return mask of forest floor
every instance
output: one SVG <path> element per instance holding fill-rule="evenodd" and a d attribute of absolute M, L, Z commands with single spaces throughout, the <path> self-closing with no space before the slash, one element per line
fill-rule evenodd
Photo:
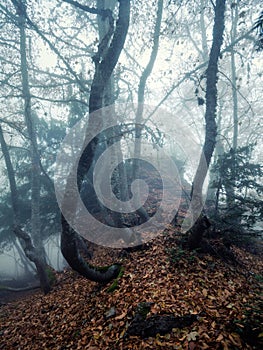
<path fill-rule="evenodd" d="M 117 287 L 113 292 L 108 291 L 110 284 L 101 286 L 82 277 L 69 269 L 57 274 L 57 280 L 50 294 L 44 296 L 40 290 L 19 295 L 17 300 L 12 299 L 4 305 L 0 306 L 0 349 L 10 350 L 19 349 L 23 350 L 46 349 L 88 349 L 93 350 L 116 349 L 224 349 L 263 349 L 262 308 L 263 263 L 262 254 L 253 254 L 236 247 L 230 248 L 236 259 L 232 261 L 223 257 L 184 251 L 175 242 L 176 231 L 172 228 L 164 234 L 146 245 L 146 249 L 120 255 L 120 251 L 97 247 L 92 263 L 102 265 L 121 261 L 124 268 L 124 274 L 118 281 Z M 169 314 L 180 316 L 191 314 L 201 315 L 190 327 L 174 328 L 170 333 L 144 339 L 138 336 L 124 337 L 127 329 L 133 318 L 138 302 L 153 302 L 149 316 Z"/>

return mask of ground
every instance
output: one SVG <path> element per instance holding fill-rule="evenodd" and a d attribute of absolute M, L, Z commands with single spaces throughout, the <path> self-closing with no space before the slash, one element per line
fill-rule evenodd
<path fill-rule="evenodd" d="M 232 251 L 237 258 L 236 262 L 227 261 L 217 256 L 213 257 L 207 254 L 190 253 L 179 248 L 174 242 L 175 230 L 171 229 L 147 245 L 145 249 L 122 254 L 117 250 L 106 249 L 101 247 L 96 249 L 93 262 L 101 265 L 121 261 L 124 268 L 124 274 L 118 281 L 117 288 L 109 293 L 110 282 L 107 286 L 100 286 L 80 276 L 69 269 L 57 274 L 57 281 L 51 293 L 45 296 L 39 290 L 24 294 L 16 300 L 6 300 L 7 304 L 0 307 L 0 349 L 10 350 L 59 349 L 112 349 L 225 349 L 262 349 L 263 330 L 259 328 L 262 324 L 262 300 L 260 294 L 262 290 L 262 256 L 249 253 L 242 249 L 233 246 Z M 136 336 L 125 337 L 125 333 L 134 316 L 136 308 L 140 302 L 153 302 L 149 316 L 168 314 L 179 316 L 190 314 L 199 314 L 198 320 L 187 328 L 174 328 L 169 334 L 143 339 Z"/>

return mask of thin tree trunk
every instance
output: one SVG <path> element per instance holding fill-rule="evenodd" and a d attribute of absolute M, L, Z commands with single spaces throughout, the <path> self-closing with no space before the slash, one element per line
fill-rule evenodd
<path fill-rule="evenodd" d="M 202 39 L 202 52 L 203 60 L 206 61 L 208 60 L 208 55 L 207 36 L 206 31 L 205 20 L 204 15 L 206 6 L 207 4 L 207 0 L 201 0 L 200 7 L 201 5 L 200 14 L 200 24 Z"/>
<path fill-rule="evenodd" d="M 22 246 L 28 259 L 34 263 L 36 267 L 38 276 L 39 277 L 41 289 L 43 290 L 44 294 L 46 294 L 51 291 L 51 286 L 47 272 L 49 268 L 49 266 L 43 262 L 43 260 L 39 257 L 38 252 L 38 251 L 34 246 L 32 243 L 31 237 L 30 236 L 27 232 L 23 231 L 20 227 L 16 226 L 14 229 L 14 231 L 17 237 L 21 240 L 22 244 Z"/>
<path fill-rule="evenodd" d="M 110 192 L 112 196 L 117 196 L 122 200 L 128 200 L 128 193 L 127 180 L 124 166 L 120 166 L 114 175 L 115 190 L 117 191 L 113 194 L 111 190 Z M 112 73 L 105 87 L 104 92 L 102 107 L 111 106 L 114 111 L 115 95 L 114 97 L 115 87 L 115 83 Z M 114 212 L 110 214 L 110 210 L 108 210 L 105 206 L 101 206 L 101 210 L 106 224 L 111 225 L 113 219 L 115 227 L 124 227 L 124 217 L 122 213 Z M 109 30 L 109 24 L 106 20 L 102 20 L 101 16 L 97 15 L 99 35 L 100 43 L 106 35 Z M 113 11 L 117 1 L 103 0 L 97 0 L 97 8 L 100 10 L 104 10 L 108 8 Z M 107 140 L 104 141 L 104 147 L 105 149 L 116 142 L 120 141 L 121 136 L 116 137 L 115 133 L 112 128 L 107 135 Z M 113 164 L 123 164 L 123 156 L 120 146 L 113 155 L 111 160 Z M 111 118 L 114 118 L 113 122 L 117 125 L 117 117 L 114 112 L 111 114 Z M 104 119 L 108 117 L 107 115 L 104 115 Z"/>
<path fill-rule="evenodd" d="M 235 57 L 235 52 L 234 47 L 231 47 L 230 55 L 231 63 L 231 77 L 233 109 L 232 113 L 233 115 L 233 130 L 232 147 L 234 151 L 231 157 L 235 157 L 235 152 L 237 148 L 238 144 L 238 105 L 237 82 L 236 66 Z M 233 180 L 231 184 L 229 182 L 225 188 L 226 192 L 226 201 L 228 210 L 232 210 L 235 206 L 235 189 L 234 191 L 235 184 Z M 232 24 L 231 31 L 231 44 L 236 38 L 237 27 L 238 21 L 238 1 L 235 6 L 231 6 L 231 20 Z M 231 176 L 232 180 L 234 177 L 234 171 L 233 166 L 230 170 L 232 174 Z M 233 164 L 235 163 L 233 158 Z"/>
<path fill-rule="evenodd" d="M 152 51 L 147 65 L 142 73 L 139 84 L 138 89 L 138 103 L 135 122 L 135 140 L 134 149 L 133 172 L 133 179 L 137 179 L 136 178 L 138 174 L 139 164 L 138 160 L 141 155 L 141 142 L 143 118 L 145 95 L 146 84 L 149 77 L 152 71 L 157 57 L 159 44 L 160 31 L 162 18 L 163 6 L 163 0 L 159 0 L 157 7 L 157 14 L 154 32 L 153 43 Z M 142 206 L 137 212 L 144 221 L 148 220 L 149 216 L 145 209 Z M 139 187 L 137 187 L 134 194 L 135 195 L 136 207 L 139 200 Z"/>
<path fill-rule="evenodd" d="M 40 213 L 40 176 L 41 172 L 40 167 L 40 159 L 38 151 L 34 120 L 32 115 L 31 96 L 29 87 L 28 66 L 27 61 L 26 38 L 25 28 L 26 16 L 26 8 L 23 1 L 12 1 L 17 11 L 19 17 L 20 47 L 20 61 L 22 85 L 22 89 L 24 104 L 24 116 L 30 144 L 31 162 L 31 234 L 34 245 L 38 252 L 40 258 L 46 263 L 45 259 L 46 259 L 43 243 L 41 236 Z"/>
<path fill-rule="evenodd" d="M 203 205 L 202 196 L 202 191 L 204 182 L 211 159 L 215 148 L 217 132 L 216 117 L 217 96 L 218 64 L 223 38 L 224 26 L 225 4 L 225 0 L 217 0 L 215 7 L 215 15 L 213 31 L 213 40 L 209 58 L 208 67 L 206 73 L 206 107 L 205 118 L 206 124 L 204 145 L 202 150 L 203 155 L 200 159 L 193 183 L 191 204 L 190 208 L 193 222 L 195 223 L 190 231 L 188 244 L 191 249 L 197 248 L 201 243 L 204 231 L 207 227 L 203 217 L 198 217 L 198 214 Z"/>
<path fill-rule="evenodd" d="M 22 245 L 24 251 L 27 258 L 35 264 L 40 281 L 41 288 L 45 294 L 49 292 L 51 288 L 47 274 L 47 266 L 39 256 L 38 252 L 33 245 L 30 235 L 25 232 L 19 228 L 19 219 L 18 194 L 15 177 L 14 171 L 6 143 L 4 137 L 2 129 L 0 124 L 0 142 L 5 161 L 8 177 L 10 187 L 11 197 L 13 212 L 14 232 L 20 241 Z"/>
<path fill-rule="evenodd" d="M 26 276 L 30 276 L 31 273 L 33 276 L 33 270 L 35 274 L 36 273 L 35 270 L 32 269 L 33 266 L 30 264 L 27 258 L 23 249 L 22 250 L 23 242 L 20 243 L 20 240 L 17 241 L 16 237 L 14 240 L 14 246 L 19 254 L 22 265 L 23 263 L 24 268 L 24 272 Z"/>
<path fill-rule="evenodd" d="M 217 201 L 218 189 L 213 186 L 215 182 L 219 182 L 218 174 L 215 172 L 211 172 L 210 170 L 209 177 L 209 183 L 207 192 L 206 203 L 206 209 L 208 209 L 208 212 L 213 214 L 214 216 L 217 203 Z M 216 142 L 214 155 L 213 160 L 213 165 L 215 165 L 219 157 L 223 155 L 224 151 L 224 146 L 222 142 L 222 141 L 220 134 L 217 138 Z M 222 104 L 219 104 L 219 110 L 217 114 L 217 126 L 219 130 L 221 129 L 222 113 Z"/>
<path fill-rule="evenodd" d="M 237 84 L 236 64 L 235 61 L 235 51 L 233 46 L 231 46 L 231 72 L 232 88 L 233 110 L 233 126 L 234 124 L 233 133 L 233 148 L 235 151 L 237 147 L 238 137 L 238 105 Z M 231 6 L 231 18 L 232 22 L 231 35 L 231 43 L 235 42 L 236 37 L 238 20 L 238 1 L 233 8 L 233 6 Z"/>

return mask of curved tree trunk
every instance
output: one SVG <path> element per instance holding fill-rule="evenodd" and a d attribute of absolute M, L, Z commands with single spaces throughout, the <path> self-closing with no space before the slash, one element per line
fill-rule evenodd
<path fill-rule="evenodd" d="M 190 208 L 193 222 L 196 222 L 190 231 L 188 244 L 191 250 L 198 247 L 202 240 L 203 234 L 207 227 L 206 217 L 197 217 L 198 210 L 203 206 L 202 195 L 202 191 L 205 178 L 207 174 L 207 170 L 210 164 L 216 142 L 217 131 L 216 118 L 217 94 L 217 84 L 218 62 L 223 39 L 224 26 L 225 4 L 225 0 L 217 0 L 215 7 L 215 15 L 213 31 L 213 40 L 209 58 L 208 67 L 206 73 L 206 107 L 205 118 L 206 124 L 204 145 L 202 150 L 203 155 L 200 159 L 193 183 L 191 206 Z"/>
<path fill-rule="evenodd" d="M 91 86 L 89 102 L 89 112 L 90 116 L 87 131 L 92 130 L 93 126 L 100 122 L 92 113 L 103 107 L 103 102 L 105 89 L 110 79 L 112 73 L 117 63 L 125 41 L 129 25 L 130 5 L 130 0 L 119 0 L 119 10 L 115 28 L 111 10 L 98 10 L 92 13 L 108 16 L 109 26 L 109 30 L 101 41 L 99 45 L 97 54 L 93 58 L 95 65 L 95 71 L 93 81 Z M 116 264 L 106 268 L 98 269 L 85 262 L 78 248 L 76 241 L 76 237 L 77 233 L 70 227 L 62 214 L 62 224 L 61 247 L 62 253 L 65 258 L 71 267 L 85 277 L 96 282 L 105 283 L 115 278 L 118 274 L 120 270 L 120 265 Z M 83 178 L 91 166 L 99 140 L 96 136 L 91 143 L 86 148 L 82 154 L 79 162 L 78 173 L 78 183 L 80 189 Z M 82 7 L 82 9 L 90 12 L 90 8 Z M 74 5 L 75 3 L 68 0 L 66 1 Z"/>
<path fill-rule="evenodd" d="M 0 124 L 0 142 L 5 161 L 7 171 L 11 194 L 11 199 L 13 211 L 14 232 L 20 241 L 24 251 L 27 258 L 35 264 L 40 282 L 41 288 L 46 295 L 51 289 L 47 272 L 48 267 L 45 263 L 39 256 L 37 249 L 33 246 L 32 240 L 29 234 L 19 228 L 18 217 L 19 210 L 18 205 L 18 195 L 15 177 L 14 170 L 11 161 L 7 146 L 4 138 L 2 129 Z"/>
<path fill-rule="evenodd" d="M 78 247 L 77 240 L 78 242 L 77 234 L 69 225 L 62 215 L 62 221 L 63 233 L 61 239 L 61 250 L 63 255 L 73 269 L 85 277 L 93 281 L 101 283 L 106 283 L 111 280 L 117 277 L 120 270 L 120 265 L 116 264 L 109 267 L 98 268 L 94 267 L 86 262 L 82 256 Z"/>
<path fill-rule="evenodd" d="M 116 185 L 115 189 L 116 191 L 114 195 L 116 195 L 123 200 L 128 200 L 128 193 L 127 178 L 124 166 L 120 166 L 116 172 L 115 172 L 113 180 Z M 106 224 L 109 225 L 114 224 L 115 227 L 123 227 L 125 219 L 122 213 L 113 212 L 113 213 L 104 206 L 100 206 L 100 210 L 104 218 Z M 112 73 L 104 89 L 104 93 L 103 98 L 102 107 L 112 106 L 114 110 L 115 97 L 115 83 L 113 74 Z M 103 20 L 99 14 L 97 17 L 100 42 L 102 42 L 103 39 L 107 34 L 110 29 L 110 21 Z M 120 141 L 121 136 L 116 136 L 114 129 L 107 134 L 107 139 L 104 138 L 104 141 L 100 140 L 100 144 L 103 145 L 103 151 L 108 147 L 116 142 Z M 108 7 L 112 12 L 116 6 L 117 0 L 97 0 L 97 6 L 99 10 L 104 10 Z M 123 164 L 123 156 L 121 148 L 119 146 L 114 155 L 112 155 L 112 164 Z M 113 113 L 112 113 L 111 117 L 116 125 L 118 124 L 117 116 Z M 103 117 L 107 118 L 107 114 Z M 91 174 L 93 177 L 93 170 Z M 108 45 L 111 43 L 108 41 Z"/>

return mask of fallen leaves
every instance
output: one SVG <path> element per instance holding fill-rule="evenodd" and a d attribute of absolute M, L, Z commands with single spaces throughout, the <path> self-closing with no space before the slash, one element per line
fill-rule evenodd
<path fill-rule="evenodd" d="M 207 297 L 208 293 L 208 290 L 207 289 L 203 289 L 202 292 L 203 296 L 206 297 Z"/>
<path fill-rule="evenodd" d="M 19 301 L 10 303 L 0 308 L 0 350 L 20 349 L 24 350 L 45 349 L 59 350 L 72 349 L 106 349 L 178 349 L 226 349 L 256 349 L 255 344 L 249 344 L 250 334 L 256 334 L 257 345 L 263 337 L 263 331 L 258 330 L 260 319 L 260 293 L 261 283 L 253 277 L 262 274 L 262 260 L 235 247 L 235 253 L 240 261 L 244 261 L 245 269 L 228 265 L 219 260 L 207 255 L 197 256 L 194 262 L 186 256 L 187 252 L 182 255 L 182 264 L 178 267 L 171 265 L 166 249 L 170 248 L 173 231 L 169 232 L 163 237 L 159 237 L 152 242 L 145 251 L 132 252 L 123 258 L 124 274 L 118 281 L 118 288 L 111 293 L 107 293 L 107 285 L 102 288 L 71 271 L 65 271 L 58 275 L 58 281 L 51 293 L 45 296 L 37 292 Z M 134 335 L 126 339 L 124 335 L 134 316 L 136 305 L 145 300 L 153 303 L 150 316 L 174 313 L 175 316 L 204 313 L 193 325 L 182 329 L 174 328 L 169 334 L 143 339 Z M 94 264 L 109 263 L 116 260 L 119 252 L 99 247 L 95 254 Z M 247 325 L 254 320 L 254 328 Z"/>

